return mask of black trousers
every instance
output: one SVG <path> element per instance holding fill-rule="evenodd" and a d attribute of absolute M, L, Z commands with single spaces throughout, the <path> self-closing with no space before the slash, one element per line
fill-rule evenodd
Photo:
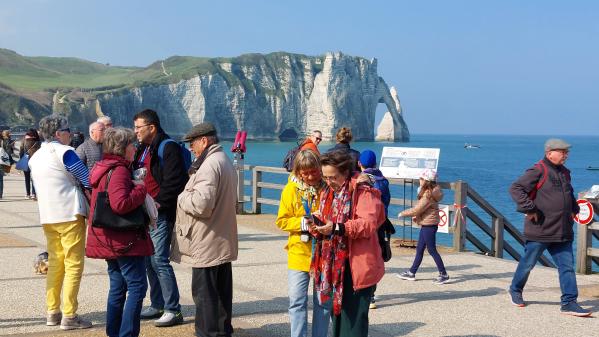
<path fill-rule="evenodd" d="M 226 263 L 217 266 L 205 268 L 193 268 L 192 277 L 192 294 L 194 302 L 196 306 L 195 323 L 195 335 L 201 337 L 230 337 L 233 332 L 233 328 L 231 324 L 232 314 L 232 270 L 231 263 Z"/>

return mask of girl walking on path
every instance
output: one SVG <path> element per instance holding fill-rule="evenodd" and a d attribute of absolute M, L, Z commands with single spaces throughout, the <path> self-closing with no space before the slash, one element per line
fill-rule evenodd
<path fill-rule="evenodd" d="M 441 188 L 437 184 L 437 174 L 435 170 L 427 169 L 420 175 L 420 186 L 417 198 L 418 201 L 415 207 L 403 211 L 399 213 L 399 217 L 412 217 L 417 224 L 421 226 L 418 243 L 417 242 L 416 255 L 412 267 L 408 270 L 398 274 L 399 278 L 406 280 L 414 281 L 416 273 L 422 261 L 425 247 L 433 258 L 437 266 L 440 275 L 434 279 L 434 283 L 439 284 L 446 283 L 449 279 L 442 259 L 436 248 L 436 233 L 438 229 L 439 217 L 439 210 L 438 203 L 442 199 L 443 195 Z"/>

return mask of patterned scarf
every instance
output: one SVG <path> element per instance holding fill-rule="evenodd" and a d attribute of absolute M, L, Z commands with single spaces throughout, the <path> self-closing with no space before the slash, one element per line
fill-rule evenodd
<path fill-rule="evenodd" d="M 333 297 L 333 310 L 335 315 L 340 315 L 343 295 L 343 280 L 345 265 L 348 255 L 348 245 L 346 236 L 331 235 L 327 237 L 321 236 L 317 238 L 314 246 L 310 270 L 313 278 L 314 278 L 315 290 L 319 292 L 321 302 L 324 303 Z M 349 181 L 344 185 L 339 193 L 335 193 L 330 187 L 327 187 L 323 195 L 323 199 L 320 204 L 320 211 L 323 221 L 331 220 L 334 223 L 344 223 L 350 218 L 351 200 L 351 195 L 349 192 Z"/>

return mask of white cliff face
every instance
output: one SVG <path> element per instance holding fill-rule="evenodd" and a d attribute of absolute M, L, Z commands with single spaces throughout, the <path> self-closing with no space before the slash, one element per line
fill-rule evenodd
<path fill-rule="evenodd" d="M 405 123 L 397 123 L 398 120 L 403 121 L 403 113 L 397 91 L 395 87 L 391 87 L 389 91 L 393 104 L 394 110 L 386 112 L 383 117 L 377 128 L 375 140 L 380 141 L 395 141 L 396 129 L 399 128 L 399 133 L 409 136 L 409 132 Z M 394 114 L 397 116 L 394 119 Z"/>
<path fill-rule="evenodd" d="M 214 122 L 222 138 L 233 138 L 238 130 L 248 130 L 248 138 L 265 140 L 302 137 L 314 129 L 321 130 L 325 139 L 332 139 L 337 129 L 343 126 L 350 126 L 356 140 L 374 140 L 374 120 L 377 103 L 386 103 L 394 125 L 392 139 L 398 141 L 409 141 L 409 133 L 402 118 L 397 93 L 389 90 L 385 82 L 377 73 L 377 62 L 338 53 L 328 53 L 323 57 L 312 57 L 282 53 L 268 55 L 251 64 L 241 64 L 222 62 L 217 65 L 221 71 L 203 74 L 171 84 L 151 85 L 97 95 L 103 114 L 111 116 L 119 125 L 130 125 L 134 114 L 146 108 L 154 109 L 159 113 L 162 125 L 166 132 L 173 135 L 183 135 L 194 125 L 204 121 Z"/>

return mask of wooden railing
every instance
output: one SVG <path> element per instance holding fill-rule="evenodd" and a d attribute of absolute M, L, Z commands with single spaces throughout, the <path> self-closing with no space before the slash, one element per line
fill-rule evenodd
<path fill-rule="evenodd" d="M 576 273 L 589 274 L 592 272 L 592 263 L 599 265 L 599 248 L 593 248 L 592 241 L 593 243 L 593 238 L 599 240 L 599 222 L 595 221 L 588 225 L 582 225 L 578 224 L 577 249 L 576 258 L 577 256 L 576 267 Z M 599 209 L 599 199 L 587 199 L 593 206 L 595 214 Z"/>
<path fill-rule="evenodd" d="M 526 241 L 522 233 L 500 212 L 464 181 L 455 182 L 439 182 L 441 189 L 453 191 L 454 202 L 450 209 L 454 216 L 450 230 L 453 235 L 453 247 L 456 252 L 466 251 L 466 243 L 469 242 L 482 253 L 502 259 L 506 253 L 518 262 L 521 258 L 521 254 L 506 238 L 506 234 L 514 238 L 513 242 L 517 243 L 520 248 L 524 246 Z M 252 186 L 251 196 L 244 195 L 243 202 L 251 202 L 250 213 L 261 214 L 263 205 L 279 206 L 280 192 L 276 199 L 263 197 L 263 190 L 269 189 L 281 191 L 285 185 L 262 180 L 265 173 L 288 175 L 286 169 L 274 167 L 244 165 L 245 170 L 251 171 L 251 181 L 244 180 L 244 186 Z M 403 198 L 391 198 L 391 205 L 408 208 L 415 203 L 411 193 L 404 193 Z M 419 181 L 411 179 L 389 179 L 390 184 L 402 186 L 405 192 L 407 187 L 413 191 Z M 492 241 L 489 247 L 467 227 L 467 219 Z M 599 261 L 599 249 L 586 248 L 586 257 Z M 545 266 L 554 267 L 553 263 L 543 254 L 539 259 L 539 263 Z M 411 221 L 401 222 L 393 217 L 392 222 L 397 226 L 412 226 Z M 479 206 L 480 213 L 468 207 L 469 203 Z M 599 230 L 599 223 L 586 229 Z M 490 223 L 484 222 L 483 217 L 490 217 Z M 459 215 L 460 211 L 463 216 Z"/>

